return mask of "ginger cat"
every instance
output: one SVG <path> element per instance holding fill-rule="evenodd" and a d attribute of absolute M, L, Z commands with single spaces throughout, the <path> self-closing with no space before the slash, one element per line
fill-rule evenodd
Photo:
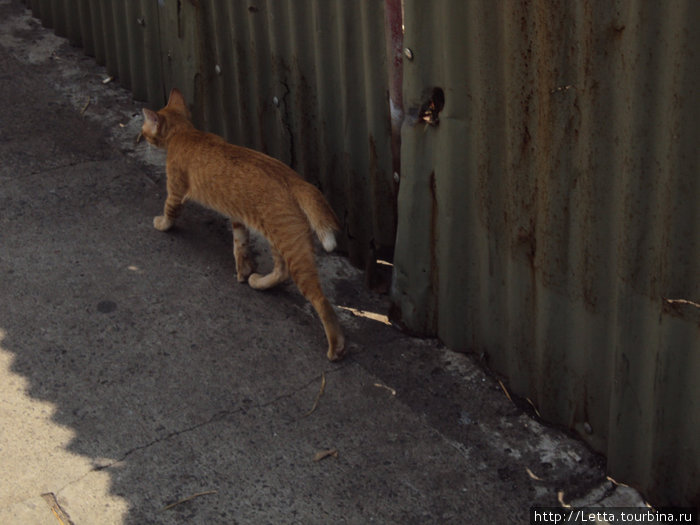
<path fill-rule="evenodd" d="M 340 229 L 337 218 L 320 191 L 283 163 L 257 151 L 230 144 L 219 136 L 197 130 L 189 120 L 190 116 L 183 95 L 173 88 L 166 106 L 158 112 L 143 108 L 144 120 L 141 134 L 150 143 L 166 150 L 167 197 L 163 215 L 154 218 L 154 228 L 164 232 L 173 225 L 185 200 L 192 199 L 229 217 L 233 228 L 233 250 L 239 282 L 246 282 L 255 289 L 267 289 L 287 279 L 290 275 L 303 295 L 310 301 L 321 319 L 328 342 L 327 358 L 334 362 L 344 356 L 344 338 L 336 313 L 322 291 L 315 262 L 311 231 L 315 232 L 326 251 L 332 251 L 336 247 L 335 232 Z M 248 253 L 248 227 L 262 234 L 270 243 L 275 268 L 265 276 L 254 272 L 254 263 Z"/>

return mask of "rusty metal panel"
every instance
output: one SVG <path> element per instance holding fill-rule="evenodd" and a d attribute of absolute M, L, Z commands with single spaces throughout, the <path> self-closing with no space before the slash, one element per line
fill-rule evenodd
<path fill-rule="evenodd" d="M 513 391 L 534 401 L 544 418 L 572 428 L 607 457 L 611 475 L 639 488 L 655 503 L 700 505 L 700 252 L 700 174 L 698 141 L 700 62 L 700 35 L 693 25 L 700 17 L 700 3 L 693 0 L 659 2 L 592 0 L 580 1 L 435 1 L 427 11 L 423 1 L 405 0 L 404 106 L 408 116 L 402 128 L 401 178 L 393 298 L 404 323 L 411 329 L 441 337 L 450 347 L 484 354 L 492 368 L 504 375 Z"/>

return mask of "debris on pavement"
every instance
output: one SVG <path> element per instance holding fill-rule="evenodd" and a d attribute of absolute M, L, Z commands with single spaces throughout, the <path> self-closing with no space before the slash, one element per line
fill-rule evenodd
<path fill-rule="evenodd" d="M 215 490 L 205 491 L 196 493 L 175 502 L 164 507 L 163 507 L 162 511 L 169 510 L 177 506 L 203 496 L 216 494 L 219 492 Z"/>
<path fill-rule="evenodd" d="M 325 390 L 326 384 L 326 380 L 325 373 L 322 373 L 321 381 L 321 385 L 312 407 L 308 412 L 304 414 L 304 418 L 310 416 L 317 408 L 319 404 L 320 399 L 323 394 Z"/>
<path fill-rule="evenodd" d="M 318 462 L 329 457 L 339 458 L 338 457 L 338 450 L 336 449 L 327 449 L 329 450 L 320 451 L 315 454 L 314 458 L 314 462 Z"/>

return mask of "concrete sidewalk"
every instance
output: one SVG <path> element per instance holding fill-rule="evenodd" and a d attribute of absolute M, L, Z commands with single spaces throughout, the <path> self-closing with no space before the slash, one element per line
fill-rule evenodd
<path fill-rule="evenodd" d="M 386 324 L 387 299 L 364 291 L 361 274 L 339 256 L 319 255 L 324 285 L 346 328 L 351 355 L 337 366 L 326 361 L 324 333 L 314 313 L 292 284 L 262 293 L 236 282 L 227 220 L 189 204 L 177 228 L 165 235 L 152 228 L 152 217 L 160 212 L 164 196 L 163 156 L 134 141 L 140 127 L 140 107 L 116 82 L 102 83 L 107 73 L 34 20 L 21 1 L 0 1 L 0 522 L 4 524 L 187 524 L 338 523 L 528 523 L 530 505 L 557 505 L 583 497 L 588 504 L 603 500 L 639 504 L 638 495 L 605 479 L 601 458 L 561 432 L 538 423 L 506 397 L 498 383 L 483 372 L 471 357 L 453 353 L 433 341 L 408 337 Z M 337 451 L 317 461 L 323 451 Z"/>

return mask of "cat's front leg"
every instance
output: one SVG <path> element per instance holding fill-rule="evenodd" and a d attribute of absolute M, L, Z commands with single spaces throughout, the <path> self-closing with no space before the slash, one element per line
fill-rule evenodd
<path fill-rule="evenodd" d="M 183 198 L 176 193 L 170 192 L 166 200 L 164 207 L 164 214 L 154 218 L 153 224 L 156 229 L 160 231 L 166 231 L 173 226 L 182 206 Z"/>
<path fill-rule="evenodd" d="M 156 229 L 160 231 L 166 231 L 171 228 L 175 221 L 169 219 L 165 216 L 158 216 L 153 219 L 153 224 Z"/>
<path fill-rule="evenodd" d="M 249 276 L 254 272 L 255 266 L 249 253 L 248 247 L 249 239 L 249 233 L 247 229 L 243 224 L 232 220 L 231 223 L 233 231 L 233 251 L 236 264 L 238 282 L 243 283 L 247 281 Z"/>

